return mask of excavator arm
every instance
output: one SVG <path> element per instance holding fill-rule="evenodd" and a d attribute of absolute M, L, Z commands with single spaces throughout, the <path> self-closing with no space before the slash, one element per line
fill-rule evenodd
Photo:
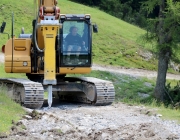
<path fill-rule="evenodd" d="M 40 20 L 44 22 L 38 24 L 38 25 L 41 29 L 43 33 L 43 37 L 45 46 L 44 47 L 44 63 L 45 61 L 44 68 L 44 78 L 43 83 L 44 85 L 48 85 L 48 103 L 49 107 L 51 107 L 52 101 L 52 85 L 56 85 L 57 84 L 56 77 L 56 73 L 55 68 L 56 70 L 56 64 L 55 59 L 56 61 L 55 46 L 55 41 L 58 31 L 61 26 L 56 20 L 44 20 L 46 21 Z"/>
<path fill-rule="evenodd" d="M 56 77 L 56 58 L 55 47 L 56 37 L 58 33 L 59 29 L 63 26 L 59 23 L 59 17 L 60 11 L 58 7 L 56 7 L 57 1 L 55 0 L 38 0 L 39 7 L 39 11 L 38 18 L 37 18 L 39 22 L 36 21 L 35 29 L 34 33 L 35 33 L 34 38 L 36 38 L 36 32 L 39 31 L 38 35 L 42 36 L 44 38 L 42 38 L 44 46 L 43 45 L 43 50 L 40 49 L 37 42 L 35 42 L 36 47 L 38 51 L 44 52 L 44 76 L 43 85 L 48 85 L 48 104 L 50 108 L 52 104 L 52 85 L 56 85 L 57 84 Z M 37 27 L 38 30 L 36 30 Z M 34 40 L 37 41 L 37 39 Z"/>

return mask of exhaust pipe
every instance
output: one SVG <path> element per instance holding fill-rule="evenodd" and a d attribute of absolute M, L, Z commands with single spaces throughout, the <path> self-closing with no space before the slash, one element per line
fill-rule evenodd
<path fill-rule="evenodd" d="M 3 53 L 5 53 L 5 45 L 3 45 L 1 51 Z"/>

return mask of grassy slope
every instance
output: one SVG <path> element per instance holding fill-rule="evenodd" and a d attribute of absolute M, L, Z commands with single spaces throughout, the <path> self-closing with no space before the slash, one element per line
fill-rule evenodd
<path fill-rule="evenodd" d="M 18 104 L 17 104 L 7 97 L 7 95 L 5 95 L 5 91 L 7 90 L 1 88 L 3 87 L 0 87 L 0 88 L 1 91 L 0 96 L 0 113 L 1 111 L 0 116 L 0 136 L 2 132 L 3 133 L 4 133 L 8 130 L 9 130 L 12 124 L 12 120 L 16 121 L 21 118 L 22 114 L 25 114 L 25 112 L 22 107 Z"/>
<path fill-rule="evenodd" d="M 94 9 L 74 3 L 73 2 L 74 8 L 71 7 L 72 3 L 71 5 L 68 1 L 63 1 L 61 5 L 61 11 L 66 13 L 70 12 L 71 13 L 81 13 L 81 11 L 85 13 L 90 13 L 92 17 L 93 22 L 97 23 L 99 27 L 99 33 L 97 34 L 93 34 L 93 46 L 94 60 L 96 63 L 100 63 L 110 65 L 117 65 L 125 67 L 135 67 L 149 69 L 155 69 L 156 67 L 148 62 L 142 60 L 142 58 L 137 54 L 140 50 L 142 46 L 142 44 L 138 43 L 138 40 L 140 40 L 140 36 L 145 33 L 145 31 L 137 27 L 132 25 L 125 22 L 96 9 Z M 152 60 L 151 63 L 156 64 Z M 68 5 L 68 8 L 66 8 L 66 5 Z"/>
<path fill-rule="evenodd" d="M 61 13 L 74 13 L 78 14 L 87 13 L 92 15 L 92 21 L 97 23 L 99 27 L 99 34 L 93 34 L 93 59 L 95 63 L 110 65 L 116 65 L 124 67 L 134 67 L 138 68 L 151 69 L 151 70 L 156 69 L 156 61 L 152 60 L 148 62 L 142 59 L 138 54 L 141 49 L 143 45 L 139 41 L 139 44 L 137 40 L 141 38 L 139 37 L 146 32 L 145 31 L 137 27 L 127 23 L 114 17 L 107 14 L 97 9 L 85 6 L 65 0 L 58 0 L 60 9 L 61 9 Z M 23 0 L 23 2 L 15 1 L 10 2 L 6 0 L 1 0 L 0 7 L 1 16 L 0 17 L 0 21 L 7 21 L 7 27 L 5 30 L 5 32 L 11 33 L 11 12 L 14 11 L 15 19 L 15 31 L 16 37 L 20 33 L 21 27 L 25 27 L 25 33 L 31 33 L 32 29 L 31 25 L 34 13 L 33 7 L 33 1 Z M 5 35 L 0 35 L 1 40 L 0 41 L 0 46 L 6 42 L 7 36 Z"/>
<path fill-rule="evenodd" d="M 11 27 L 12 11 L 14 14 L 14 29 L 15 33 L 14 33 L 17 37 L 20 32 L 21 30 L 21 27 L 25 27 L 25 31 L 28 33 L 29 32 L 31 32 L 31 28 L 33 16 L 33 6 L 32 1 L 25 0 L 22 2 L 19 1 L 1 0 L 0 5 L 0 22 L 5 21 L 7 24 L 5 30 L 7 33 L 11 34 Z M 6 42 L 7 38 L 7 36 L 5 35 L 0 35 L 0 38 L 3 40 L 0 40 L 0 46 Z"/>
<path fill-rule="evenodd" d="M 8 131 L 12 125 L 12 121 L 13 119 L 16 123 L 16 121 L 21 118 L 22 114 L 25 114 L 25 112 L 22 107 L 18 104 L 14 102 L 9 98 L 5 95 L 6 91 L 4 88 L 3 90 L 0 83 L 0 136 L 2 132 L 3 133 L 4 133 Z M 4 65 L 0 64 L 0 78 L 25 78 L 25 74 L 9 74 L 4 72 Z"/>
<path fill-rule="evenodd" d="M 26 78 L 26 75 L 25 74 L 13 73 L 6 73 L 4 70 L 4 65 L 0 64 L 0 78 Z"/>

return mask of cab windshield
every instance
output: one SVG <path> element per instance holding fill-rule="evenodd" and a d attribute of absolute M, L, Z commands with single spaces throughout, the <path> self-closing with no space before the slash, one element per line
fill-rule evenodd
<path fill-rule="evenodd" d="M 62 45 L 61 53 L 63 57 L 62 63 L 65 65 L 75 65 L 75 66 L 79 65 L 90 64 L 90 50 L 91 52 L 89 38 L 90 34 L 89 33 L 89 28 L 88 24 L 84 21 L 65 21 L 64 23 L 63 21 L 62 38 L 63 38 Z"/>

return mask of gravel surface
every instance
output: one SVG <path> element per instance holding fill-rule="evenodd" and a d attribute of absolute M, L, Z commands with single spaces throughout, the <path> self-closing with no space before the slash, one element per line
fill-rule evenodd
<path fill-rule="evenodd" d="M 104 66 L 96 64 L 93 64 L 93 65 L 92 69 L 94 70 L 107 71 L 115 73 L 124 74 L 136 77 L 144 77 L 151 78 L 155 78 L 157 77 L 157 73 L 156 71 L 152 71 L 140 69 L 128 69 L 120 67 L 110 66 Z M 180 80 L 180 75 L 172 74 L 167 73 L 167 74 L 166 78 L 169 79 L 173 79 Z"/>
<path fill-rule="evenodd" d="M 173 121 L 165 121 L 160 118 L 161 114 L 156 114 L 156 110 L 149 110 L 142 106 L 129 106 L 125 104 L 120 103 L 116 103 L 109 106 L 92 106 L 84 104 L 80 104 L 64 103 L 65 102 L 56 105 L 49 109 L 45 108 L 45 107 L 40 110 L 34 111 L 29 109 L 25 109 L 30 113 L 21 120 L 12 127 L 12 131 L 10 136 L 2 138 L 1 139 L 7 140 L 11 139 L 16 140 L 35 140 L 51 140 L 55 139 L 60 140 L 167 140 L 173 140 L 180 139 L 180 126 Z"/>

